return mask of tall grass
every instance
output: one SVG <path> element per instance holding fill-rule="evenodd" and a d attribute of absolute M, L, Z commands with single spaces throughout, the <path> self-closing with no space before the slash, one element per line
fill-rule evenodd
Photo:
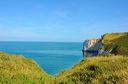
<path fill-rule="evenodd" d="M 4 53 L 0 52 L 0 84 L 124 84 L 128 83 L 128 57 L 126 56 L 101 56 L 89 58 L 84 58 L 80 63 L 76 65 L 72 68 L 68 70 L 62 72 L 55 77 L 52 77 L 46 73 L 36 64 L 33 60 L 25 58 L 21 56 L 17 56 Z"/>
<path fill-rule="evenodd" d="M 17 56 L 8 54 L 1 52 L 0 53 L 0 83 L 3 84 L 34 84 L 34 83 L 39 84 L 46 83 L 44 84 L 49 84 L 52 82 L 49 80 L 53 80 L 50 76 L 41 69 L 33 60 L 25 58 L 21 56 Z"/>
<path fill-rule="evenodd" d="M 112 56 L 104 57 L 100 56 L 100 57 L 87 58 L 87 59 L 82 60 L 79 64 L 75 65 L 72 69 L 61 72 L 57 77 L 58 78 L 58 82 L 64 84 L 124 84 L 128 83 L 128 57 L 118 56 Z"/>

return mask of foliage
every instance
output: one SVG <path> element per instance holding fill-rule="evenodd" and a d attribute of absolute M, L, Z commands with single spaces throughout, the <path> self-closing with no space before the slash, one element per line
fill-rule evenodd
<path fill-rule="evenodd" d="M 12 55 L 1 52 L 0 53 L 0 83 L 3 84 L 36 84 L 34 83 L 39 84 L 45 83 L 50 84 L 50 81 L 48 80 L 53 80 L 50 76 L 45 73 L 33 60 L 29 59 L 19 56 Z"/>
<path fill-rule="evenodd" d="M 89 83 L 94 84 L 101 83 L 105 84 L 112 83 L 127 83 L 128 81 L 128 57 L 126 56 L 105 56 L 107 57 L 101 56 L 97 57 L 87 58 L 83 59 L 80 63 L 76 65 L 72 68 L 68 70 L 62 72 L 54 78 L 45 73 L 35 62 L 30 59 L 29 59 L 19 56 L 12 55 L 1 52 L 0 53 L 0 83 L 3 84 L 91 84 Z"/>
<path fill-rule="evenodd" d="M 128 33 L 112 33 L 108 34 L 105 34 L 102 39 L 103 47 L 104 50 L 106 50 L 110 51 L 111 49 L 111 53 L 117 55 L 117 54 L 120 55 L 118 54 L 123 55 L 128 55 Z"/>
<path fill-rule="evenodd" d="M 128 35 L 128 33 L 126 32 L 122 33 L 124 32 L 120 33 L 107 33 L 102 36 L 102 43 L 107 44 L 110 42 L 112 42 L 110 41 L 118 38 L 119 38 L 119 37 Z"/>
<path fill-rule="evenodd" d="M 104 57 L 100 56 L 99 57 L 87 58 L 83 60 L 78 64 L 71 69 L 60 73 L 57 77 L 59 81 L 59 83 L 64 84 L 119 84 L 121 83 L 126 84 L 128 81 L 128 57 L 118 56 L 108 56 Z"/>

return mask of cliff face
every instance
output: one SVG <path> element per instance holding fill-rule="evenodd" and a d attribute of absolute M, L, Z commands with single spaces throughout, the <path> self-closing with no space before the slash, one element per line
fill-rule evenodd
<path fill-rule="evenodd" d="M 99 54 L 99 50 L 102 48 L 102 44 L 100 39 L 89 39 L 91 40 L 87 40 L 84 42 L 83 51 L 84 56 L 94 56 Z"/>
<path fill-rule="evenodd" d="M 86 40 L 85 43 L 87 45 L 84 46 L 84 50 L 89 51 L 96 51 L 100 49 L 101 48 L 101 44 L 100 46 L 101 42 L 100 39 L 89 39 L 91 40 Z"/>

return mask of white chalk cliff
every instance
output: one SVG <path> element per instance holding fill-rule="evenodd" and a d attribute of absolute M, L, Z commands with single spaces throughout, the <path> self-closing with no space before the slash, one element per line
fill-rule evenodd
<path fill-rule="evenodd" d="M 89 39 L 91 40 L 86 40 L 84 43 L 84 49 L 82 50 L 87 51 L 96 51 L 100 49 L 101 49 L 102 45 L 101 40 L 99 39 Z"/>

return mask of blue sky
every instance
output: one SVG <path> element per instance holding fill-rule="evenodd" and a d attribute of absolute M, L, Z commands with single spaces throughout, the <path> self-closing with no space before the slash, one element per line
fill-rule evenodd
<path fill-rule="evenodd" d="M 56 41 L 81 42 L 85 40 L 85 39 L 94 38 L 99 38 L 102 34 L 110 32 L 128 32 L 128 0 L 0 0 L 0 41 Z"/>

